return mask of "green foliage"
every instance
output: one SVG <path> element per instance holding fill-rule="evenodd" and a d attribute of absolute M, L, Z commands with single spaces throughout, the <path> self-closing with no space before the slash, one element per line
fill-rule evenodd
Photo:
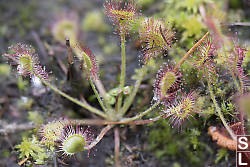
<path fill-rule="evenodd" d="M 41 144 L 38 139 L 34 136 L 31 137 L 33 138 L 28 138 L 24 137 L 22 142 L 21 143 L 21 144 L 14 146 L 20 151 L 19 158 L 23 159 L 26 158 L 32 159 L 31 158 L 34 160 L 35 164 L 44 164 L 45 160 L 49 157 L 48 152 L 47 154 L 46 150 Z"/>
<path fill-rule="evenodd" d="M 190 142 L 193 146 L 193 148 L 195 151 L 198 147 L 199 145 L 198 137 L 200 136 L 201 132 L 197 129 L 191 129 L 190 132 L 190 137 L 189 135 Z"/>
<path fill-rule="evenodd" d="M 215 114 L 215 106 L 211 103 L 211 99 L 207 96 L 205 91 L 198 93 L 202 95 L 196 105 L 201 106 L 202 113 L 206 117 L 200 122 L 193 120 L 191 126 L 186 128 L 185 131 L 178 132 L 170 127 L 168 123 L 164 120 L 159 121 L 153 128 L 149 135 L 149 149 L 155 151 L 155 156 L 164 163 L 175 162 L 183 159 L 185 164 L 197 166 L 201 165 L 206 159 L 208 154 L 212 154 L 212 151 L 206 143 L 207 139 L 201 138 L 207 135 L 203 133 L 208 129 L 204 126 L 208 120 L 211 125 L 209 118 Z M 198 10 L 200 6 L 210 2 L 210 0 L 165 0 L 166 5 L 162 6 L 164 10 L 161 14 L 165 18 L 167 17 L 171 23 L 177 28 L 177 33 L 182 37 L 176 37 L 181 40 L 180 45 L 175 46 L 174 51 L 169 50 L 169 55 L 176 60 L 180 59 L 180 55 L 185 54 L 185 50 L 193 45 L 194 41 L 202 36 L 206 30 L 201 15 Z M 52 157 L 44 147 L 44 143 L 52 152 L 57 147 L 58 142 L 65 127 L 59 122 L 47 125 L 43 127 L 43 142 L 41 142 L 34 136 L 31 138 L 24 137 L 22 143 L 16 146 L 20 153 L 20 158 L 28 158 L 38 164 L 43 164 L 47 158 Z M 98 11 L 94 11 L 86 14 L 86 18 L 82 21 L 82 29 L 86 31 L 90 31 L 102 33 L 106 33 L 110 31 L 109 26 L 105 24 L 102 12 Z M 66 19 L 56 30 L 60 36 L 57 40 L 64 42 L 65 34 L 69 34 L 70 40 L 75 45 L 78 37 L 78 24 L 70 19 Z M 184 75 L 183 79 L 187 85 L 186 89 L 194 88 L 203 81 L 201 73 L 193 68 L 191 64 L 185 64 L 181 67 Z M 227 116 L 231 115 L 235 108 L 232 103 L 224 99 L 232 87 L 219 84 L 214 87 L 216 96 L 220 101 L 221 110 Z M 79 135 L 73 134 L 66 139 L 62 148 L 68 155 L 72 155 L 79 151 L 83 151 L 85 144 L 85 139 Z M 133 90 L 133 86 L 128 86 L 121 84 L 122 86 L 111 89 L 108 93 L 104 94 L 104 102 L 107 107 L 116 103 L 116 100 L 120 94 L 130 95 Z M 136 69 L 132 79 L 142 81 L 143 74 L 150 74 L 157 70 L 160 65 L 154 59 L 150 59 L 148 63 L 141 68 Z M 83 52 L 78 48 L 72 48 L 76 54 L 81 55 L 89 73 L 95 64 L 87 53 Z M 112 44 L 106 44 L 105 38 L 99 38 L 99 43 L 103 48 L 103 52 L 108 55 L 116 51 L 118 47 Z M 162 81 L 166 83 L 161 88 L 165 93 L 176 80 L 174 73 L 167 73 Z M 50 87 L 56 92 L 94 113 L 99 113 L 99 109 L 94 109 L 86 104 L 67 96 L 52 86 Z M 43 123 L 43 118 L 37 111 L 28 113 L 28 119 L 39 125 Z M 226 149 L 219 149 L 215 163 L 217 163 L 225 157 L 227 161 L 228 154 Z M 20 108 L 30 109 L 33 102 L 26 99 L 21 99 Z M 145 18 L 140 16 L 132 26 L 131 30 L 138 30 Z M 161 39 L 160 46 L 167 41 L 164 38 L 163 32 L 160 32 L 161 26 L 153 31 L 159 31 L 157 38 Z M 142 6 L 148 7 L 157 0 L 145 0 L 147 1 L 138 0 Z M 20 79 L 18 83 L 19 90 L 24 90 L 27 84 Z M 0 74 L 9 73 L 9 69 L 0 66 Z M 22 64 L 28 65 L 26 57 L 20 60 Z M 156 44 L 156 40 L 152 40 L 150 50 Z M 94 95 L 88 97 L 88 100 L 95 98 L 99 96 Z M 182 164 L 174 163 L 173 166 L 177 167 Z M 124 19 L 121 17 L 119 21 L 121 25 Z M 122 111 L 118 105 L 117 113 Z M 132 100 L 131 104 L 127 105 L 129 109 L 134 100 Z M 24 11 L 24 19 L 28 16 Z M 50 83 L 43 82 L 48 87 Z M 141 101 L 141 96 L 136 102 Z M 147 75 L 150 84 L 150 76 Z M 121 121 L 115 118 L 113 121 Z M 121 75 L 120 78 L 126 78 Z"/>
<path fill-rule="evenodd" d="M 114 96 L 113 96 L 108 93 L 106 93 L 104 97 L 107 101 L 108 103 L 112 105 L 115 104 L 116 101 Z"/>
<path fill-rule="evenodd" d="M 28 112 L 28 119 L 32 121 L 37 125 L 39 125 L 43 123 L 43 117 L 40 113 L 39 115 L 39 112 L 35 111 L 32 111 Z"/>
<path fill-rule="evenodd" d="M 136 1 L 139 7 L 140 6 L 142 9 L 147 8 L 154 4 L 154 2 L 155 4 L 157 0 L 136 0 Z"/>
<path fill-rule="evenodd" d="M 224 100 L 221 105 L 221 108 L 224 115 L 229 115 L 234 117 L 234 116 L 233 112 L 235 107 L 234 106 L 233 104 L 229 102 L 227 104 Z"/>
<path fill-rule="evenodd" d="M 216 155 L 216 158 L 215 163 L 218 164 L 218 162 L 222 160 L 224 157 L 227 162 L 228 160 L 229 155 L 226 148 L 222 148 L 220 149 L 219 149 Z"/>
<path fill-rule="evenodd" d="M 30 110 L 34 102 L 32 98 L 24 97 L 24 96 L 20 98 L 17 103 L 18 107 L 18 108 L 28 110 Z"/>
<path fill-rule="evenodd" d="M 188 166 L 193 165 L 200 166 L 206 158 L 206 153 L 212 154 L 210 149 L 207 144 L 203 143 L 200 139 L 201 135 L 201 131 L 197 128 L 187 128 L 185 131 L 177 132 L 176 129 L 171 128 L 165 120 L 161 120 L 155 124 L 149 134 L 148 141 L 149 139 L 149 150 L 154 151 L 157 158 L 161 161 L 165 163 L 171 160 L 172 161 L 181 162 L 180 159 L 186 162 L 184 166 Z M 202 128 L 202 124 L 195 122 L 199 124 L 193 126 Z M 161 165 L 169 166 L 169 164 L 163 164 Z"/>
<path fill-rule="evenodd" d="M 23 80 L 22 76 L 18 76 L 17 84 L 19 91 L 26 91 L 28 86 L 28 82 L 25 80 Z"/>
<path fill-rule="evenodd" d="M 104 54 L 109 55 L 110 55 L 118 51 L 119 49 L 117 45 L 112 43 L 108 43 L 110 44 L 105 45 L 103 49 Z"/>
<path fill-rule="evenodd" d="M 121 93 L 123 93 L 125 95 L 129 95 L 130 94 L 132 90 L 131 86 L 127 86 L 125 87 L 122 89 L 121 90 L 118 86 L 118 88 L 114 88 L 109 91 L 108 93 L 110 96 L 114 96 L 115 97 L 119 95 Z"/>
<path fill-rule="evenodd" d="M 6 25 L 1 25 L 0 28 L 0 34 L 1 36 L 5 36 L 6 35 L 8 30 L 8 26 Z"/>
<path fill-rule="evenodd" d="M 186 63 L 182 65 L 183 74 L 184 73 L 186 74 L 184 75 L 183 75 L 182 80 L 185 81 L 186 87 L 193 89 L 196 87 L 203 78 L 201 73 L 196 69 L 195 69 L 191 63 Z"/>
<path fill-rule="evenodd" d="M 102 33 L 110 32 L 110 28 L 104 21 L 104 19 L 103 12 L 99 11 L 92 11 L 87 13 L 86 14 L 85 19 L 83 19 L 82 24 L 82 29 L 85 31 L 90 31 Z"/>
<path fill-rule="evenodd" d="M 175 0 L 177 1 L 169 0 L 165 0 L 166 6 L 165 4 L 165 8 L 162 13 L 163 16 L 168 18 L 171 23 L 176 25 L 177 31 L 179 31 L 183 33 L 181 41 L 185 41 L 185 43 L 188 42 L 188 46 L 190 46 L 194 39 L 196 39 L 200 38 L 205 29 L 205 28 L 202 21 L 201 16 L 198 9 L 200 5 L 208 2 L 210 0 Z"/>
<path fill-rule="evenodd" d="M 0 64 L 0 75 L 6 77 L 10 75 L 11 69 L 9 65 L 5 64 Z"/>
<path fill-rule="evenodd" d="M 183 34 L 183 38 L 186 39 L 189 37 L 193 37 L 198 38 L 200 37 L 200 34 L 202 34 L 202 31 L 204 27 L 201 21 L 201 18 L 197 16 L 191 16 L 191 17 L 186 18 L 184 23 L 182 23 L 182 26 L 185 30 Z"/>

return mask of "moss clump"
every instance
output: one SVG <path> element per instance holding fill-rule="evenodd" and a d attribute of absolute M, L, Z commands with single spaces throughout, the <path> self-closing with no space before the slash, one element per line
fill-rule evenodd
<path fill-rule="evenodd" d="M 0 64 L 0 75 L 6 77 L 10 75 L 11 69 L 9 65 L 5 64 Z"/>
<path fill-rule="evenodd" d="M 87 13 L 86 14 L 85 19 L 83 19 L 81 27 L 84 31 L 89 31 L 87 32 L 91 31 L 94 32 L 105 33 L 110 32 L 110 28 L 104 21 L 104 17 L 102 12 L 100 11 L 92 11 Z"/>
<path fill-rule="evenodd" d="M 207 161 L 207 156 L 213 155 L 213 153 L 209 146 L 206 143 L 208 142 L 202 142 L 206 139 L 201 140 L 202 136 L 200 135 L 205 133 L 201 132 L 200 129 L 194 127 L 202 127 L 202 122 L 193 121 L 193 127 L 189 127 L 185 131 L 178 132 L 170 127 L 166 121 L 163 120 L 156 123 L 158 125 L 154 125 L 148 136 L 149 142 L 149 150 L 154 152 L 156 157 L 159 161 L 160 165 L 165 166 L 169 166 L 174 164 L 169 162 L 178 162 L 184 166 L 200 166 L 204 165 L 204 161 Z M 195 126 L 194 124 L 199 124 Z"/>
<path fill-rule="evenodd" d="M 46 150 L 37 139 L 34 135 L 32 138 L 28 138 L 24 137 L 22 143 L 14 147 L 16 148 L 20 151 L 19 158 L 23 159 L 25 158 L 29 158 L 29 160 L 33 159 L 33 160 L 37 165 L 46 163 L 45 162 L 45 161 L 49 156 L 46 152 Z M 26 162 L 29 163 L 29 162 L 30 161 Z"/>

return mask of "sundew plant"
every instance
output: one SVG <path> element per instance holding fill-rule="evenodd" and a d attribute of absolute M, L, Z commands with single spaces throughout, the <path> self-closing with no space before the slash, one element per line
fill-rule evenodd
<path fill-rule="evenodd" d="M 52 121 L 35 127 L 31 138 L 23 138 L 22 142 L 15 147 L 18 151 L 20 160 L 18 165 L 44 164 L 56 157 L 62 160 L 71 158 L 79 152 L 86 151 L 90 152 L 103 138 L 108 131 L 114 129 L 115 143 L 114 158 L 115 166 L 120 166 L 120 138 L 119 129 L 120 125 L 143 125 L 155 122 L 159 120 L 166 120 L 165 123 L 180 133 L 185 133 L 185 124 L 208 114 L 214 114 L 220 121 L 222 125 L 216 124 L 208 128 L 208 133 L 219 146 L 236 151 L 236 135 L 243 135 L 247 134 L 246 124 L 247 112 L 246 102 L 249 97 L 249 79 L 243 67 L 247 49 L 239 43 L 236 35 L 227 36 L 219 32 L 219 27 L 211 26 L 214 20 L 210 17 L 203 16 L 209 29 L 206 33 L 196 35 L 203 37 L 193 43 L 191 48 L 186 47 L 186 54 L 175 56 L 179 58 L 164 57 L 168 51 L 175 49 L 174 44 L 179 42 L 175 30 L 167 18 L 145 17 L 140 11 L 136 3 L 132 0 L 106 0 L 103 5 L 105 14 L 113 24 L 115 35 L 120 38 L 121 61 L 119 77 L 119 84 L 108 92 L 101 80 L 98 63 L 94 54 L 89 47 L 87 42 L 83 44 L 79 42 L 77 17 L 73 15 L 64 16 L 53 24 L 51 31 L 55 39 L 66 46 L 68 58 L 68 68 L 67 75 L 70 80 L 71 68 L 77 60 L 81 63 L 79 67 L 86 76 L 86 80 L 90 85 L 98 102 L 98 107 L 90 105 L 87 100 L 83 101 L 70 96 L 55 85 L 52 77 L 54 74 L 41 65 L 35 48 L 25 42 L 10 45 L 8 53 L 2 54 L 16 70 L 19 75 L 33 80 L 37 80 L 47 87 L 47 91 L 53 91 L 96 116 L 92 119 L 56 118 Z M 152 86 L 152 99 L 146 110 L 129 112 L 136 102 L 143 81 L 151 71 L 157 59 L 160 59 L 162 63 L 154 79 Z M 128 65 L 127 60 L 126 40 L 133 35 L 137 33 L 140 46 L 138 54 L 140 67 L 135 69 L 134 84 L 128 85 L 126 81 L 128 79 L 127 72 Z M 234 108 L 231 114 L 231 118 L 225 118 L 222 107 L 222 103 L 216 92 L 225 75 L 229 76 L 234 85 Z M 205 85 L 201 88 L 189 89 L 183 77 L 190 74 L 182 67 L 186 63 L 198 73 L 197 78 Z M 209 96 L 208 102 L 212 109 L 212 113 L 203 112 L 203 107 L 200 102 L 203 92 L 207 92 Z M 90 130 L 92 125 L 99 125 L 103 126 L 97 135 Z"/>

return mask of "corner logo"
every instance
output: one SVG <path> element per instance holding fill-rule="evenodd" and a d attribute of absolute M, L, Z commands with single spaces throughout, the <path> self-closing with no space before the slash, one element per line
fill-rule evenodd
<path fill-rule="evenodd" d="M 249 149 L 250 141 L 249 143 L 250 139 L 250 135 L 238 135 L 237 138 L 237 142 L 236 159 L 236 167 L 250 167 L 250 147 Z"/>

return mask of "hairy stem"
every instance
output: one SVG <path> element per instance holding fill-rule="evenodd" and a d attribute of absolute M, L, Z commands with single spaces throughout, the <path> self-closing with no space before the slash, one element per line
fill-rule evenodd
<path fill-rule="evenodd" d="M 239 91 L 242 97 L 244 91 L 243 88 L 244 84 L 243 86 L 243 82 L 241 78 L 242 77 L 239 77 L 240 83 L 240 84 L 238 83 L 235 75 L 233 72 L 234 71 L 231 71 L 234 82 L 234 83 L 236 86 L 238 90 L 238 93 Z M 243 134 L 245 134 L 244 125 L 244 114 L 240 109 L 240 112 L 239 117 L 241 122 L 241 126 L 240 127 Z"/>
<path fill-rule="evenodd" d="M 113 110 L 111 106 L 108 101 L 109 100 L 105 98 L 106 92 L 106 91 L 100 79 L 94 79 L 94 82 L 96 87 L 98 91 L 99 93 L 100 91 L 100 95 L 103 99 L 103 101 L 108 110 L 108 111 L 112 111 Z"/>
<path fill-rule="evenodd" d="M 88 150 L 92 148 L 98 144 L 104 136 L 114 125 L 107 125 L 105 128 L 104 127 L 100 133 L 96 138 L 90 145 L 85 148 L 86 149 Z"/>
<path fill-rule="evenodd" d="M 179 69 L 180 67 L 185 61 L 197 48 L 206 38 L 209 34 L 209 32 L 207 32 L 193 47 L 185 54 L 178 64 L 176 64 L 174 71 L 175 69 L 175 71 Z"/>
<path fill-rule="evenodd" d="M 39 78 L 42 82 L 45 85 L 52 89 L 55 93 L 59 94 L 69 100 L 76 104 L 77 104 L 82 107 L 97 115 L 98 115 L 104 118 L 108 118 L 106 117 L 108 116 L 101 111 L 93 107 L 78 100 L 72 97 L 58 89 L 54 86 L 50 84 L 50 83 L 39 77 Z"/>
<path fill-rule="evenodd" d="M 106 93 L 106 91 L 100 79 L 94 79 L 94 82 L 97 88 L 100 93 L 100 94 L 103 98 Z"/>
<path fill-rule="evenodd" d="M 121 32 L 121 68 L 120 83 L 120 90 L 122 90 L 125 84 L 126 70 L 126 61 L 125 46 L 125 33 Z M 123 96 L 121 92 L 118 97 L 117 106 L 117 108 L 118 112 L 121 107 L 122 101 L 122 96 Z"/>
<path fill-rule="evenodd" d="M 90 84 L 92 88 L 92 89 L 94 92 L 97 98 L 99 103 L 101 106 L 103 110 L 103 111 L 107 112 L 107 110 L 104 105 L 102 100 L 97 90 L 96 89 L 96 88 L 91 78 L 90 79 Z"/>
<path fill-rule="evenodd" d="M 231 71 L 232 77 L 234 81 L 234 83 L 238 91 L 241 92 L 241 88 L 238 82 L 237 81 L 235 74 L 234 75 L 233 71 Z"/>
<path fill-rule="evenodd" d="M 242 77 L 238 77 L 240 82 L 240 92 L 242 96 L 244 93 L 244 80 L 243 82 Z"/>
<path fill-rule="evenodd" d="M 121 123 L 122 122 L 130 122 L 141 118 L 155 109 L 160 103 L 160 101 L 158 101 L 149 108 L 143 112 L 135 116 L 130 118 L 126 118 L 122 119 Z"/>
<path fill-rule="evenodd" d="M 233 140 L 236 140 L 236 136 L 233 131 L 227 123 L 225 119 L 221 110 L 221 109 L 217 103 L 217 102 L 214 95 L 211 84 L 209 80 L 208 73 L 207 69 L 205 69 L 206 77 L 208 84 L 210 95 L 213 102 L 215 106 L 216 111 L 218 114 L 224 126 L 230 135 Z"/>
<path fill-rule="evenodd" d="M 135 97 L 137 93 L 143 79 L 147 71 L 146 68 L 147 68 L 145 64 L 142 68 L 144 69 L 142 69 L 142 73 L 140 73 L 140 75 L 137 81 L 136 82 L 131 94 L 130 95 L 125 101 L 120 113 L 122 117 L 125 114 L 129 108 L 134 100 Z"/>
<path fill-rule="evenodd" d="M 87 125 L 99 125 L 97 126 L 104 125 L 119 125 L 123 124 L 134 125 L 142 125 L 157 121 L 158 120 L 162 118 L 162 116 L 157 116 L 157 117 L 144 120 L 128 121 L 129 118 L 124 118 L 123 120 L 116 122 L 108 121 L 101 119 L 78 119 L 62 120 L 59 122 L 66 122 L 70 121 L 74 124 Z M 0 128 L 0 136 L 4 136 L 8 134 L 11 134 L 19 132 L 17 131 L 29 130 L 33 129 L 37 127 L 33 122 L 29 122 L 21 124 L 11 123 L 4 122 L 0 120 L 0 125 L 5 128 Z"/>
<path fill-rule="evenodd" d="M 77 122 L 80 124 L 85 125 L 120 125 L 124 124 L 123 125 L 127 124 L 132 125 L 142 125 L 157 121 L 158 120 L 162 118 L 161 114 L 160 116 L 154 117 L 156 118 L 152 118 L 145 120 L 138 120 L 132 121 L 128 120 L 131 118 L 125 118 L 120 121 L 114 122 L 116 121 L 109 121 L 98 119 L 84 119 L 76 120 L 72 120 L 72 122 L 76 121 Z"/>

